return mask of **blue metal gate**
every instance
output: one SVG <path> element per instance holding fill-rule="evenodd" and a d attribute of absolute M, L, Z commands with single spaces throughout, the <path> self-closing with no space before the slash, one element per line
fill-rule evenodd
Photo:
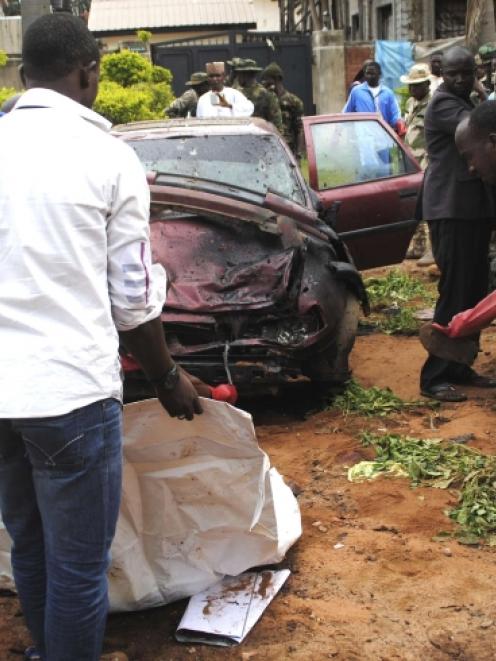
<path fill-rule="evenodd" d="M 312 90 L 312 60 L 311 37 L 307 35 L 275 32 L 260 32 L 230 31 L 216 33 L 211 35 L 152 44 L 152 59 L 154 63 L 169 69 L 173 72 L 173 90 L 178 97 L 185 89 L 184 85 L 194 71 L 204 71 L 206 62 L 215 61 L 226 61 L 236 57 L 255 59 L 262 68 L 274 60 L 283 68 L 285 87 L 303 100 L 306 115 L 315 114 Z"/>

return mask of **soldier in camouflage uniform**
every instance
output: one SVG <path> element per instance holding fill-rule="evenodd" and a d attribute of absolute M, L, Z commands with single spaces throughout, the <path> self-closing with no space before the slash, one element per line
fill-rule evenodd
<path fill-rule="evenodd" d="M 226 86 L 228 86 L 241 91 L 241 87 L 238 80 L 236 72 L 236 67 L 243 63 L 245 59 L 238 57 L 233 57 L 232 60 L 228 60 L 226 63 L 229 68 L 229 72 L 226 78 Z"/>
<path fill-rule="evenodd" d="M 408 84 L 410 96 L 407 100 L 405 122 L 407 129 L 405 140 L 424 171 L 428 165 L 424 130 L 424 119 L 426 110 L 431 98 L 430 89 L 430 70 L 426 64 L 414 64 L 407 75 L 401 76 L 401 83 Z M 420 266 L 428 266 L 434 263 L 430 243 L 427 225 L 424 221 L 420 221 L 407 253 L 407 259 L 421 259 L 416 263 Z"/>
<path fill-rule="evenodd" d="M 168 107 L 164 112 L 166 116 L 171 118 L 182 117 L 196 117 L 196 109 L 198 100 L 200 96 L 209 90 L 208 75 L 204 72 L 196 72 L 192 74 L 191 79 L 185 83 L 190 89 L 187 90 Z"/>
<path fill-rule="evenodd" d="M 256 81 L 257 72 L 262 71 L 261 67 L 258 67 L 255 61 L 251 59 L 245 59 L 235 66 L 235 72 L 240 86 L 239 89 L 254 105 L 254 109 L 253 116 L 262 118 L 270 122 L 282 133 L 283 129 L 281 110 L 277 96 Z"/>
<path fill-rule="evenodd" d="M 299 159 L 304 151 L 304 144 L 302 118 L 304 111 L 303 101 L 298 97 L 285 89 L 283 83 L 283 72 L 280 66 L 273 62 L 266 67 L 262 73 L 262 84 L 268 89 L 274 91 L 278 98 L 281 109 L 283 125 L 283 129 L 282 134 L 290 148 Z"/>
<path fill-rule="evenodd" d="M 488 94 L 494 93 L 494 75 L 496 67 L 496 43 L 490 42 L 481 46 L 478 51 L 478 55 L 480 59 L 485 72 L 484 80 L 482 81 Z"/>

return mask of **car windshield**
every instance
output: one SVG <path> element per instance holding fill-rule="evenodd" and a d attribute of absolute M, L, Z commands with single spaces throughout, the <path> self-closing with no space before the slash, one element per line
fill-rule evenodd
<path fill-rule="evenodd" d="M 128 142 L 136 152 L 147 171 L 204 179 L 238 187 L 265 195 L 269 190 L 277 194 L 303 205 L 305 201 L 304 194 L 295 170 L 278 138 L 272 135 L 250 135 L 228 134 L 229 135 L 179 136 L 133 139 Z"/>

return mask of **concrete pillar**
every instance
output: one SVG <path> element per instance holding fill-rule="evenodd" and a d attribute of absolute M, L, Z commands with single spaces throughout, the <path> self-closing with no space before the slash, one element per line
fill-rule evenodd
<path fill-rule="evenodd" d="M 317 114 L 324 114 L 336 112 L 340 112 L 346 101 L 345 74 L 345 61 L 344 34 L 342 30 L 323 30 L 313 32 L 312 36 L 313 66 L 313 94 Z"/>
<path fill-rule="evenodd" d="M 21 6 L 22 26 L 22 31 L 23 35 L 34 20 L 45 14 L 51 13 L 51 7 L 50 0 L 22 0 Z"/>

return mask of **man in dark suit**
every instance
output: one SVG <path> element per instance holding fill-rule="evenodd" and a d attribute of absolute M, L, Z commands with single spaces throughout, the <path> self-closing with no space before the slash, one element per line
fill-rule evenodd
<path fill-rule="evenodd" d="M 434 257 L 440 270 L 439 295 L 433 320 L 445 326 L 456 313 L 472 307 L 488 293 L 488 249 L 494 210 L 492 191 L 475 173 L 470 171 L 463 157 L 458 153 L 455 143 L 455 132 L 458 124 L 474 110 L 469 94 L 475 89 L 483 101 L 485 93 L 475 76 L 475 61 L 473 55 L 465 48 L 455 47 L 444 54 L 442 67 L 443 83 L 434 95 L 425 115 L 425 133 L 429 164 L 424 178 L 423 216 L 429 223 Z M 458 402 L 467 399 L 453 384 L 463 384 L 478 387 L 496 387 L 496 381 L 479 375 L 469 366 L 429 355 L 421 371 L 421 391 L 423 395 L 442 401 Z"/>

